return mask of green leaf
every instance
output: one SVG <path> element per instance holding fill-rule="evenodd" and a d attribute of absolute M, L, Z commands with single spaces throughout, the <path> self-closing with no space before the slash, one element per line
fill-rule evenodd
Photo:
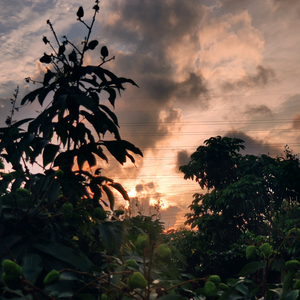
<path fill-rule="evenodd" d="M 52 202 L 58 199 L 60 193 L 61 181 L 58 179 L 54 179 L 53 184 L 52 183 L 50 190 L 49 188 L 48 197 L 49 202 Z"/>
<path fill-rule="evenodd" d="M 114 251 L 118 253 L 122 243 L 122 227 L 116 225 L 119 223 L 104 222 L 100 224 L 98 224 L 98 229 L 99 231 L 104 244 L 108 252 L 110 252 Z"/>
<path fill-rule="evenodd" d="M 251 274 L 260 269 L 262 269 L 266 267 L 266 262 L 263 262 L 257 261 L 255 262 L 251 262 L 244 267 L 237 276 L 245 276 Z"/>
<path fill-rule="evenodd" d="M 87 294 L 80 294 L 82 293 L 78 294 L 75 296 L 75 299 L 90 300 L 95 300 L 95 297 L 91 296 L 93 295 Z"/>
<path fill-rule="evenodd" d="M 70 272 L 63 272 L 62 274 L 61 272 L 60 280 L 72 281 L 77 280 L 78 280 L 78 275 L 76 273 Z"/>
<path fill-rule="evenodd" d="M 7 248 L 3 245 L 5 245 L 10 249 L 23 238 L 23 236 L 17 235 L 10 235 L 4 238 L 3 239 L 3 243 L 0 244 L 0 256 L 1 258 L 5 255 L 7 254 Z"/>
<path fill-rule="evenodd" d="M 36 281 L 43 269 L 42 263 L 42 259 L 41 258 L 38 254 L 34 253 L 28 253 L 23 257 L 22 264 L 23 271 L 25 276 L 30 283 L 34 285 L 36 282 Z"/>
<path fill-rule="evenodd" d="M 294 290 L 290 291 L 286 294 L 285 299 L 286 300 L 297 300 L 299 295 L 299 290 Z"/>
<path fill-rule="evenodd" d="M 43 156 L 43 166 L 46 167 L 49 163 L 53 162 L 56 155 L 60 147 L 59 146 L 59 145 L 48 144 L 44 149 Z"/>
<path fill-rule="evenodd" d="M 52 256 L 56 259 L 60 260 L 80 270 L 85 272 L 89 271 L 92 265 L 91 261 L 88 259 L 84 253 L 81 253 L 81 251 L 77 249 L 76 250 L 68 247 L 61 244 L 55 243 L 46 243 L 44 244 L 33 244 L 32 246 L 36 249 L 44 253 L 48 254 Z"/>
<path fill-rule="evenodd" d="M 159 300 L 185 300 L 186 298 L 180 296 L 174 295 L 165 295 L 161 297 L 159 297 Z"/>
<path fill-rule="evenodd" d="M 236 286 L 236 290 L 242 293 L 243 295 L 248 296 L 249 296 L 249 289 L 244 285 L 246 284 L 241 283 Z"/>
<path fill-rule="evenodd" d="M 67 299 L 71 297 L 74 293 L 71 286 L 67 284 L 61 283 L 58 283 L 54 284 L 47 286 L 45 290 L 48 295 L 56 299 L 60 299 L 63 298 Z"/>

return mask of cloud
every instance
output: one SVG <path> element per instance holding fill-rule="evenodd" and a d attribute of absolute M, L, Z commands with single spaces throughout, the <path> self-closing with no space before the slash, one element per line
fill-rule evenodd
<path fill-rule="evenodd" d="M 161 201 L 162 194 L 158 192 L 157 191 L 157 184 L 151 181 L 152 182 L 145 182 L 143 181 L 135 186 L 136 195 L 137 196 L 132 199 L 131 200 L 130 204 L 130 208 L 132 216 L 136 215 L 140 212 L 145 215 L 159 214 L 162 206 L 163 206 L 162 199 Z"/>
<path fill-rule="evenodd" d="M 263 115 L 268 116 L 272 116 L 272 112 L 270 108 L 267 106 L 263 104 L 261 105 L 249 105 L 247 106 L 245 111 L 244 112 L 245 115 L 248 115 L 252 117 L 255 116 L 259 116 Z"/>
<path fill-rule="evenodd" d="M 175 168 L 174 168 L 176 172 L 181 173 L 178 168 L 189 163 L 190 159 L 190 154 L 185 150 L 180 150 L 182 151 L 178 151 L 176 155 L 176 160 L 175 164 L 176 164 Z"/>
<path fill-rule="evenodd" d="M 160 214 L 160 220 L 165 223 L 165 229 L 167 229 L 174 226 L 179 219 L 180 218 L 179 214 L 183 211 L 177 206 L 169 206 L 168 208 L 161 211 Z M 184 220 L 185 222 L 185 219 Z"/>
<path fill-rule="evenodd" d="M 275 71 L 270 68 L 267 68 L 260 65 L 258 65 L 256 69 L 256 74 L 253 75 L 249 74 L 243 76 L 239 79 L 235 81 L 228 81 L 223 84 L 223 89 L 226 91 L 235 91 L 239 89 L 247 89 L 256 87 L 260 86 L 264 86 L 272 82 L 275 82 L 276 76 L 276 75 Z"/>
<path fill-rule="evenodd" d="M 135 216 L 140 212 L 145 215 L 151 215 L 156 214 L 163 223 L 164 221 L 166 228 L 173 227 L 180 216 L 176 215 L 183 211 L 180 207 L 172 205 L 165 208 L 162 199 L 163 194 L 157 192 L 157 185 L 153 181 L 149 182 L 144 182 L 137 184 L 135 188 L 136 192 L 136 197 L 132 199 L 130 205 L 131 215 Z"/>
<path fill-rule="evenodd" d="M 225 136 L 233 138 L 237 138 L 241 139 L 245 141 L 244 146 L 245 144 L 245 150 L 242 150 L 242 153 L 245 154 L 257 155 L 264 154 L 275 156 L 281 153 L 283 149 L 279 149 L 278 147 L 270 145 L 266 141 L 258 139 L 259 138 L 254 138 L 245 133 L 241 131 L 232 130 L 225 134 Z"/>
<path fill-rule="evenodd" d="M 292 128 L 295 129 L 300 129 L 300 114 L 298 113 L 296 114 L 295 114 L 292 120 Z"/>

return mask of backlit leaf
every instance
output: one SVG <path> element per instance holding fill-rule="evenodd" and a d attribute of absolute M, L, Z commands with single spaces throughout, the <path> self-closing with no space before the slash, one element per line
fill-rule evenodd
<path fill-rule="evenodd" d="M 57 145 L 49 144 L 44 148 L 43 157 L 43 165 L 44 167 L 53 161 L 59 149 L 59 146 Z"/>
<path fill-rule="evenodd" d="M 110 207 L 112 211 L 114 208 L 114 200 L 115 202 L 114 196 L 112 192 L 107 185 L 103 185 L 102 187 L 107 196 L 110 203 Z"/>

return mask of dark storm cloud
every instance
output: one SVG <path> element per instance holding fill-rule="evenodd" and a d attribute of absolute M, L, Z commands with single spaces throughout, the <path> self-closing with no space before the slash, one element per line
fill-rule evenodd
<path fill-rule="evenodd" d="M 267 116 L 271 116 L 272 114 L 272 112 L 270 108 L 265 105 L 256 105 L 258 106 L 249 105 L 244 112 L 245 115 L 254 116 L 263 115 Z"/>
<path fill-rule="evenodd" d="M 245 154 L 259 155 L 260 154 L 268 154 L 272 156 L 280 155 L 279 154 L 284 150 L 274 146 L 268 144 L 268 141 L 265 141 L 258 139 L 253 138 L 245 133 L 241 131 L 237 131 L 233 130 L 228 132 L 225 136 L 233 138 L 237 138 L 241 139 L 245 141 L 244 146 L 245 144 L 245 148 L 244 152 L 242 149 L 242 153 Z"/>
<path fill-rule="evenodd" d="M 204 79 L 201 74 L 189 73 L 189 76 L 185 81 L 179 82 L 175 90 L 175 95 L 182 98 L 191 99 L 198 99 L 199 95 L 204 95 L 208 96 L 208 89 Z"/>
<path fill-rule="evenodd" d="M 130 122 L 131 125 L 124 127 L 124 130 L 121 130 L 121 136 L 125 139 L 133 140 L 132 141 L 137 147 L 141 147 L 143 151 L 147 151 L 147 149 L 155 147 L 157 143 L 162 141 L 167 138 L 169 138 L 173 130 L 180 130 L 180 127 L 178 128 L 172 124 L 180 122 L 181 118 L 181 113 L 177 110 L 172 108 L 164 110 L 162 115 L 162 112 L 158 110 L 152 110 L 153 108 L 149 107 L 149 112 L 147 109 L 147 103 L 144 106 L 145 111 L 139 111 L 133 114 L 129 114 L 126 118 L 127 118 L 126 122 Z M 122 123 L 121 126 L 122 129 Z"/>
<path fill-rule="evenodd" d="M 187 69 L 187 77 L 183 80 L 174 79 L 173 76 L 177 67 L 169 54 L 171 48 L 184 43 L 190 43 L 195 50 L 199 49 L 199 21 L 203 13 L 201 4 L 193 1 L 184 1 L 177 0 L 169 2 L 165 1 L 152 1 L 148 0 L 142 1 L 132 0 L 134 1 L 111 1 L 109 9 L 118 15 L 118 20 L 106 24 L 103 31 L 118 43 L 121 42 L 130 47 L 134 51 L 125 52 L 117 57 L 118 61 L 118 69 L 123 70 L 129 70 L 131 74 L 139 76 L 139 84 L 145 93 L 155 101 L 162 107 L 168 103 L 171 97 L 194 97 L 193 101 L 198 100 L 198 97 L 209 92 L 206 84 L 201 74 L 197 74 Z"/>
<path fill-rule="evenodd" d="M 266 68 L 262 66 L 258 65 L 256 69 L 256 74 L 252 75 L 248 74 L 244 76 L 239 80 L 235 81 L 230 81 L 223 84 L 223 89 L 227 91 L 233 91 L 239 89 L 244 89 L 251 88 L 259 86 L 264 86 L 276 80 L 276 74 L 274 70 L 270 68 Z"/>
<path fill-rule="evenodd" d="M 187 150 L 182 150 L 178 152 L 177 153 L 176 158 L 176 162 L 175 171 L 179 173 L 182 173 L 179 171 L 179 167 L 180 167 L 189 163 L 190 159 L 190 155 Z"/>
<path fill-rule="evenodd" d="M 197 42 L 197 32 L 199 19 L 203 14 L 202 6 L 200 1 L 197 2 L 190 0 L 183 1 L 179 0 L 172 1 L 132 0 L 130 1 L 110 1 L 110 10 L 119 16 L 118 20 L 112 24 L 104 27 L 109 33 L 125 42 L 130 42 L 136 45 L 138 53 L 166 54 L 162 46 L 167 46 L 181 42 L 184 35 L 189 34 L 189 42 Z M 161 58 L 159 55 L 157 59 Z"/>
<path fill-rule="evenodd" d="M 199 36 L 201 19 L 204 11 L 201 3 L 190 0 L 159 1 L 145 0 L 119 1 L 113 0 L 108 3 L 108 9 L 112 16 L 103 26 L 102 31 L 106 40 L 110 40 L 115 43 L 111 46 L 115 49 L 116 60 L 113 64 L 113 71 L 120 76 L 131 78 L 139 85 L 140 89 L 132 91 L 127 90 L 124 97 L 132 97 L 128 106 L 137 109 L 138 113 L 130 115 L 130 122 L 139 125 L 135 127 L 131 127 L 128 131 L 129 140 L 146 151 L 150 148 L 154 148 L 158 143 L 171 137 L 172 131 L 168 123 L 179 121 L 181 117 L 180 112 L 172 108 L 172 103 L 176 100 L 176 105 L 185 104 L 190 104 L 197 101 L 202 103 L 204 107 L 208 107 L 209 97 L 209 88 L 200 71 L 194 71 L 195 62 L 188 62 L 189 52 L 181 53 L 186 58 L 185 63 L 174 61 L 174 49 L 188 44 L 187 50 L 196 53 L 200 48 Z M 182 73 L 176 73 L 184 65 Z M 128 122 L 128 117 L 124 122 Z"/>

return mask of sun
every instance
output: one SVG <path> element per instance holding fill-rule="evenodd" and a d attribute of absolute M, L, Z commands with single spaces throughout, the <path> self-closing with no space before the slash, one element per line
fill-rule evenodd
<path fill-rule="evenodd" d="M 136 193 L 135 189 L 133 189 L 129 191 L 128 194 L 129 197 L 132 198 L 137 196 Z"/>

